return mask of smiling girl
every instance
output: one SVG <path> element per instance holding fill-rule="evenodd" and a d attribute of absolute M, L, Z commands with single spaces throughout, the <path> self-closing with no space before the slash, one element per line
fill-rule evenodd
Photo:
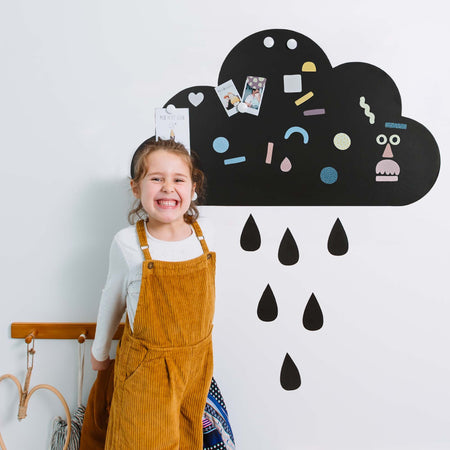
<path fill-rule="evenodd" d="M 139 146 L 134 155 L 131 168 L 131 187 L 138 204 L 129 214 L 130 224 L 138 217 L 136 225 L 121 230 L 116 235 L 111 246 L 109 272 L 100 303 L 95 341 L 92 348 L 92 365 L 95 370 L 104 370 L 110 365 L 109 352 L 112 338 L 125 310 L 127 315 L 124 333 L 117 353 L 114 378 L 114 390 L 105 449 L 203 449 L 202 415 L 212 377 L 213 363 L 211 334 L 215 299 L 215 252 L 210 252 L 197 221 L 198 211 L 194 199 L 203 195 L 204 175 L 195 165 L 193 159 L 184 146 L 171 140 L 166 141 L 149 139 Z"/>

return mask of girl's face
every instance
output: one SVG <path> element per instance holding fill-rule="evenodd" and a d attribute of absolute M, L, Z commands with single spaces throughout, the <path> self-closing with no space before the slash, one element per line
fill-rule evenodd
<path fill-rule="evenodd" d="M 144 209 L 148 215 L 149 219 L 149 225 L 159 226 L 165 224 L 185 226 L 183 215 L 188 211 L 195 189 L 195 185 L 192 180 L 190 169 L 188 165 L 181 156 L 162 149 L 152 152 L 147 158 L 147 173 L 137 186 L 132 180 L 131 185 L 134 196 L 140 199 Z"/>

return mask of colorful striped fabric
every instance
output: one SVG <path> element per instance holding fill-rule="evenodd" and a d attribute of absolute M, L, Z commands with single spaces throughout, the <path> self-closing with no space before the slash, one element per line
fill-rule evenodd
<path fill-rule="evenodd" d="M 211 384 L 209 389 L 207 401 L 203 415 L 203 450 L 235 450 L 235 442 L 228 416 L 226 406 L 219 388 L 214 378 L 212 378 Z"/>

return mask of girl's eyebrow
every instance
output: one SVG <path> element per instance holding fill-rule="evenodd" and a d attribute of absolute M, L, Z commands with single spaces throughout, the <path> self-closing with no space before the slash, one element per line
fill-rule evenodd
<path fill-rule="evenodd" d="M 182 177 L 188 178 L 189 176 L 188 174 L 182 173 L 174 173 L 173 176 Z M 147 175 L 164 175 L 164 172 L 148 172 Z"/>

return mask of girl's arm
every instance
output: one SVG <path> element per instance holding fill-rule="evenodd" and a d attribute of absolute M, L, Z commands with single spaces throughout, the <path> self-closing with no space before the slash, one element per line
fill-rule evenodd
<path fill-rule="evenodd" d="M 112 244 L 110 249 L 109 270 L 105 286 L 102 292 L 99 308 L 97 322 L 96 333 L 91 352 L 91 362 L 94 370 L 105 370 L 110 364 L 109 355 L 112 339 L 117 329 L 121 319 L 126 309 L 126 290 L 128 275 L 128 266 L 121 250 L 115 239 Z"/>
<path fill-rule="evenodd" d="M 99 371 L 106 370 L 109 366 L 111 362 L 111 360 L 109 357 L 104 361 L 98 361 L 93 355 L 91 350 L 91 364 L 94 371 Z"/>

